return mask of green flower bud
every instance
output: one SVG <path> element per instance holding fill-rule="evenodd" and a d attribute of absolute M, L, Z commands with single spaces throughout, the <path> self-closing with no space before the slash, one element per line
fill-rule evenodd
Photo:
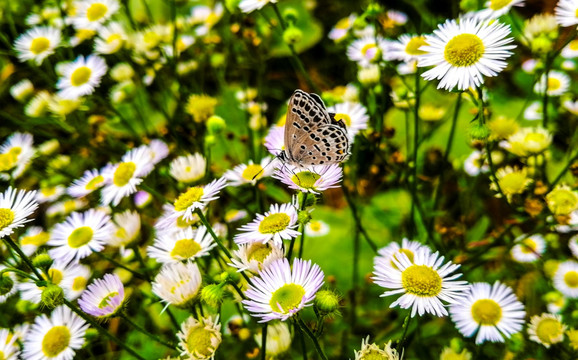
<path fill-rule="evenodd" d="M 292 8 L 288 8 L 283 11 L 283 17 L 287 23 L 288 22 L 289 24 L 293 24 L 297 21 L 298 17 L 298 12 L 296 9 Z"/>
<path fill-rule="evenodd" d="M 359 30 L 363 29 L 368 25 L 366 20 L 365 17 L 361 16 L 354 20 L 353 26 L 354 28 Z"/>
<path fill-rule="evenodd" d="M 64 292 L 62 288 L 57 285 L 52 284 L 48 284 L 42 292 L 41 297 L 42 302 L 47 308 L 52 309 L 64 303 Z"/>
<path fill-rule="evenodd" d="M 298 28 L 293 26 L 286 29 L 283 34 L 283 39 L 285 43 L 290 44 L 294 44 L 300 42 L 303 36 L 303 35 L 302 31 Z"/>
<path fill-rule="evenodd" d="M 224 54 L 220 53 L 214 53 L 210 58 L 210 63 L 213 68 L 217 68 L 224 67 L 222 66 L 226 63 L 226 59 Z"/>
<path fill-rule="evenodd" d="M 369 16 L 376 16 L 383 12 L 383 9 L 381 5 L 377 3 L 370 3 L 365 13 Z"/>
<path fill-rule="evenodd" d="M 53 260 L 48 254 L 44 253 L 40 254 L 39 254 L 32 260 L 32 264 L 36 267 L 42 269 L 48 269 L 53 264 Z"/>
<path fill-rule="evenodd" d="M 491 131 L 490 130 L 485 124 L 482 124 L 478 122 L 475 122 L 470 128 L 470 135 L 473 139 L 480 140 L 486 140 L 489 136 Z"/>
<path fill-rule="evenodd" d="M 223 281 L 226 281 L 234 283 L 238 283 L 240 280 L 240 275 L 236 270 L 231 268 L 232 269 L 227 269 L 226 272 L 225 272 L 221 274 L 221 279 L 222 277 Z"/>
<path fill-rule="evenodd" d="M 225 128 L 226 130 L 226 124 L 225 120 L 221 117 L 216 115 L 212 115 L 214 116 L 209 117 L 207 121 L 207 128 L 210 134 L 217 134 L 221 133 Z"/>
<path fill-rule="evenodd" d="M 315 307 L 319 312 L 321 316 L 330 316 L 338 313 L 339 305 L 341 298 L 338 294 L 330 290 L 322 290 L 317 292 L 314 302 Z"/>
<path fill-rule="evenodd" d="M 464 345 L 463 341 L 459 338 L 452 338 L 450 341 L 450 346 L 452 350 L 456 353 L 461 353 L 464 347 Z"/>
<path fill-rule="evenodd" d="M 206 135 L 205 137 L 205 141 L 206 145 L 211 146 L 215 145 L 216 143 L 216 139 L 214 135 Z"/>
<path fill-rule="evenodd" d="M 304 225 L 311 221 L 312 218 L 309 212 L 305 210 L 304 211 L 300 211 L 298 214 L 298 221 L 299 223 Z"/>
<path fill-rule="evenodd" d="M 225 296 L 225 291 L 224 286 L 225 282 L 220 284 L 211 284 L 204 287 L 201 291 L 201 298 L 205 303 L 214 308 L 218 308 L 223 301 Z"/>
<path fill-rule="evenodd" d="M 0 275 L 0 296 L 3 296 L 7 294 L 13 289 L 14 283 L 14 282 L 7 273 L 3 273 L 5 274 Z"/>

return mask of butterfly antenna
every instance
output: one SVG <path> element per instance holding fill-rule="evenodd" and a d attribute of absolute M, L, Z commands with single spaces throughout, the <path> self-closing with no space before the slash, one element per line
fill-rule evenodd
<path fill-rule="evenodd" d="M 266 165 L 257 173 L 253 176 L 252 181 L 253 181 L 270 165 L 275 161 L 275 160 L 280 158 L 280 155 L 277 155 Z"/>

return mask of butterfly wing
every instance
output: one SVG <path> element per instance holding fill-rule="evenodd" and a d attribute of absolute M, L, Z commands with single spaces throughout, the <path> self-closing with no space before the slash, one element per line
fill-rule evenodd
<path fill-rule="evenodd" d="M 349 141 L 346 130 L 336 124 L 327 124 L 317 128 L 313 131 L 303 135 L 295 141 L 295 146 L 293 154 L 296 164 L 301 166 L 316 165 L 327 165 L 341 162 L 348 157 Z"/>

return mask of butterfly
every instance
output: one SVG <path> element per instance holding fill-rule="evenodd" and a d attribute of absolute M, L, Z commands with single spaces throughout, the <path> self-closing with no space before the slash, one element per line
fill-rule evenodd
<path fill-rule="evenodd" d="M 305 92 L 299 89 L 294 92 L 289 101 L 284 137 L 285 149 L 278 156 L 281 161 L 297 167 L 304 167 L 316 165 L 323 165 L 336 164 L 345 160 L 349 154 L 349 140 L 345 124 L 342 120 L 336 121 L 335 114 L 328 112 L 323 101 L 317 94 Z"/>

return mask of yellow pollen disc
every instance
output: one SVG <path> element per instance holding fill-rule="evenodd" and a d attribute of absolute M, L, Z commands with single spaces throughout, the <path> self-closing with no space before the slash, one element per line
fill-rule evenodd
<path fill-rule="evenodd" d="M 566 285 L 572 288 L 577 288 L 578 286 L 578 272 L 574 271 L 568 271 L 564 276 L 564 281 Z"/>
<path fill-rule="evenodd" d="M 276 312 L 287 314 L 291 310 L 295 309 L 300 305 L 305 294 L 305 290 L 302 286 L 297 284 L 292 283 L 284 285 L 280 288 L 273 292 L 271 299 L 269 303 L 272 309 Z"/>
<path fill-rule="evenodd" d="M 113 298 L 119 295 L 119 293 L 117 292 L 111 292 L 105 296 L 99 304 L 98 307 L 101 309 L 109 305 L 109 301 Z"/>
<path fill-rule="evenodd" d="M 151 31 L 147 32 L 146 32 L 143 37 L 144 42 L 146 43 L 148 47 L 153 47 L 157 45 L 160 41 L 161 39 L 159 35 Z"/>
<path fill-rule="evenodd" d="M 372 43 L 368 44 L 366 44 L 366 45 L 362 47 L 361 51 L 364 56 L 368 55 L 368 52 L 377 48 L 376 44 Z"/>
<path fill-rule="evenodd" d="M 64 202 L 64 209 L 65 213 L 68 213 L 76 209 L 77 207 L 77 205 L 75 201 L 74 200 L 71 200 Z"/>
<path fill-rule="evenodd" d="M 27 236 L 21 239 L 21 244 L 24 245 L 32 245 L 37 246 L 37 247 L 45 244 L 49 239 L 49 234 L 45 232 L 42 232 L 38 234 L 33 236 Z"/>
<path fill-rule="evenodd" d="M 293 175 L 291 179 L 296 185 L 305 189 L 314 189 L 316 181 L 322 176 L 308 171 L 303 171 Z"/>
<path fill-rule="evenodd" d="M 348 29 L 350 26 L 350 19 L 348 18 L 344 18 L 340 20 L 339 20 L 335 26 L 335 28 L 340 29 Z"/>
<path fill-rule="evenodd" d="M 86 84 L 89 80 L 92 73 L 92 71 L 89 67 L 85 66 L 81 66 L 75 70 L 74 71 L 71 76 L 71 84 L 74 86 L 80 86 Z"/>
<path fill-rule="evenodd" d="M 48 270 L 49 279 L 50 278 L 52 282 L 52 283 L 57 285 L 61 282 L 63 278 L 63 274 L 60 270 L 53 268 L 52 268 Z"/>
<path fill-rule="evenodd" d="M 176 222 L 178 227 L 181 228 L 185 228 L 194 224 L 198 219 L 195 217 L 189 221 L 184 219 L 183 216 L 179 216 L 181 217 L 178 217 Z"/>
<path fill-rule="evenodd" d="M 318 221 L 311 221 L 309 224 L 311 230 L 315 232 L 317 232 L 321 230 L 322 226 L 320 222 Z"/>
<path fill-rule="evenodd" d="M 490 0 L 490 3 L 489 8 L 492 10 L 496 11 L 501 9 L 508 5 L 513 1 L 511 0 Z"/>
<path fill-rule="evenodd" d="M 103 176 L 99 175 L 92 179 L 85 185 L 85 189 L 91 191 L 96 189 L 104 180 Z"/>
<path fill-rule="evenodd" d="M 170 254 L 172 258 L 179 259 L 187 259 L 192 257 L 198 253 L 201 249 L 200 245 L 192 239 L 181 239 L 176 242 L 174 247 Z"/>
<path fill-rule="evenodd" d="M 87 283 L 87 279 L 81 276 L 74 278 L 72 286 L 72 290 L 75 291 L 79 291 L 85 289 Z"/>
<path fill-rule="evenodd" d="M 9 153 L 5 154 L 0 154 L 0 171 L 7 171 L 11 169 L 16 166 L 17 162 L 17 160 L 14 156 Z"/>
<path fill-rule="evenodd" d="M 56 187 L 52 187 L 48 188 L 43 188 L 40 190 L 43 195 L 48 197 L 54 195 L 56 192 Z"/>
<path fill-rule="evenodd" d="M 270 215 L 266 217 L 260 222 L 259 227 L 259 232 L 263 234 L 271 234 L 279 232 L 285 230 L 289 224 L 291 220 L 287 214 L 283 213 L 276 213 Z"/>
<path fill-rule="evenodd" d="M 390 357 L 381 350 L 375 349 L 371 349 L 368 351 L 364 352 L 361 358 L 364 360 L 389 360 Z"/>
<path fill-rule="evenodd" d="M 414 255 L 414 253 L 407 249 L 403 248 L 402 248 L 397 251 L 399 252 L 395 254 L 392 256 L 400 262 L 401 256 L 397 256 L 397 254 L 405 254 L 410 261 L 411 262 L 413 263 Z M 393 260 L 391 262 L 392 267 L 398 269 Z"/>
<path fill-rule="evenodd" d="M 92 22 L 97 21 L 101 19 L 107 14 L 108 10 L 107 6 L 105 4 L 101 3 L 94 3 L 87 9 L 87 13 L 86 15 L 88 20 Z"/>
<path fill-rule="evenodd" d="M 499 304 L 495 301 L 491 299 L 482 299 L 475 302 L 472 306 L 471 311 L 473 319 L 480 325 L 497 325 L 500 320 L 502 316 L 502 310 Z"/>
<path fill-rule="evenodd" d="M 187 337 L 186 344 L 187 342 L 187 347 L 190 353 L 198 353 L 204 357 L 202 358 L 207 358 L 214 352 L 212 341 L 213 336 L 212 332 L 200 325 L 192 329 L 191 329 Z"/>
<path fill-rule="evenodd" d="M 405 52 L 410 55 L 415 56 L 426 54 L 427 52 L 419 49 L 421 46 L 425 46 L 429 45 L 426 41 L 424 36 L 417 36 L 412 38 L 411 38 L 407 45 L 406 44 Z"/>
<path fill-rule="evenodd" d="M 175 210 L 178 211 L 182 211 L 186 209 L 195 203 L 200 201 L 204 193 L 204 189 L 200 187 L 190 187 L 186 192 L 181 194 L 177 199 L 174 204 Z"/>
<path fill-rule="evenodd" d="M 15 215 L 13 211 L 11 209 L 7 208 L 0 208 L 0 230 L 4 229 L 5 228 L 11 224 L 14 220 Z"/>
<path fill-rule="evenodd" d="M 575 13 L 575 17 L 577 17 L 578 19 L 578 9 L 576 9 Z"/>
<path fill-rule="evenodd" d="M 70 342 L 71 336 L 69 329 L 65 326 L 55 326 L 46 332 L 42 341 L 42 351 L 46 357 L 50 358 L 55 357 L 68 348 Z"/>
<path fill-rule="evenodd" d="M 425 265 L 412 265 L 402 272 L 402 285 L 408 293 L 418 296 L 427 297 L 437 296 L 441 292 L 442 286 L 442 279 L 437 272 L 430 267 Z"/>
<path fill-rule="evenodd" d="M 242 173 L 242 177 L 246 180 L 249 181 L 256 180 L 262 177 L 263 173 L 263 168 L 261 165 L 257 164 L 248 164 L 246 168 Z"/>
<path fill-rule="evenodd" d="M 121 187 L 127 185 L 132 178 L 136 169 L 136 165 L 132 162 L 123 162 L 125 163 L 120 163 L 114 173 L 113 178 L 113 182 L 115 186 Z"/>
<path fill-rule="evenodd" d="M 120 34 L 111 34 L 106 40 L 107 43 L 109 44 L 113 42 L 122 40 L 122 38 Z"/>
<path fill-rule="evenodd" d="M 68 239 L 68 243 L 71 248 L 78 248 L 86 244 L 91 241 L 93 236 L 93 229 L 87 226 L 83 226 L 76 229 L 69 235 Z"/>
<path fill-rule="evenodd" d="M 256 243 L 252 245 L 251 246 L 247 253 L 247 257 L 248 261 L 255 260 L 260 263 L 262 263 L 271 253 L 271 248 L 266 244 L 258 243 Z"/>
<path fill-rule="evenodd" d="M 337 121 L 343 120 L 347 127 L 350 127 L 352 122 L 350 116 L 347 114 L 341 113 L 337 113 L 339 114 L 335 114 L 334 119 Z"/>
<path fill-rule="evenodd" d="M 547 344 L 551 344 L 553 339 L 557 338 L 562 333 L 563 329 L 559 321 L 555 319 L 549 318 L 541 320 L 537 326 L 536 331 L 537 336 L 542 342 Z"/>
<path fill-rule="evenodd" d="M 573 40 L 568 44 L 570 45 L 568 45 L 570 49 L 574 51 L 578 51 L 578 40 Z M 577 11 L 578 13 L 578 8 Z"/>
<path fill-rule="evenodd" d="M 499 180 L 500 187 L 505 194 L 516 194 L 521 193 L 524 191 L 526 183 L 526 177 L 524 173 L 518 172 L 513 172 L 507 174 Z"/>
<path fill-rule="evenodd" d="M 531 254 L 535 253 L 536 251 L 537 244 L 532 240 L 530 239 L 525 239 L 523 242 L 523 246 L 520 247 L 522 252 L 524 253 Z"/>
<path fill-rule="evenodd" d="M 33 54 L 37 55 L 49 49 L 50 45 L 50 41 L 48 38 L 44 37 L 37 37 L 32 40 L 30 44 L 30 50 Z"/>
<path fill-rule="evenodd" d="M 547 91 L 555 91 L 561 88 L 561 82 L 559 79 L 552 77 L 550 77 L 548 78 Z"/>
<path fill-rule="evenodd" d="M 470 66 L 478 62 L 479 59 L 483 56 L 485 49 L 483 42 L 479 37 L 473 34 L 460 34 L 450 40 L 445 47 L 444 54 L 445 59 L 452 65 L 456 67 L 465 67 Z"/>

